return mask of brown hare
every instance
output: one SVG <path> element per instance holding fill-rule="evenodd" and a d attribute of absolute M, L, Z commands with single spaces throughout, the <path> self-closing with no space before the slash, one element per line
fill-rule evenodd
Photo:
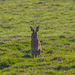
<path fill-rule="evenodd" d="M 35 57 L 39 56 L 42 49 L 41 50 L 41 45 L 39 39 L 37 37 L 37 32 L 39 31 L 39 27 L 38 26 L 34 32 L 33 26 L 32 28 L 30 25 L 31 32 L 32 30 L 31 41 L 31 49 L 32 59 L 35 55 Z"/>

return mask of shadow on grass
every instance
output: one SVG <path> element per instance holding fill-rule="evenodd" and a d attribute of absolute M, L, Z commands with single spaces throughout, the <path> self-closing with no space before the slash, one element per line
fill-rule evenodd
<path fill-rule="evenodd" d="M 54 61 L 56 60 L 59 61 L 65 60 L 61 57 L 54 57 L 51 61 L 55 60 Z"/>
<path fill-rule="evenodd" d="M 65 66 L 59 66 L 56 68 L 54 69 L 59 70 L 69 70 L 75 68 L 75 65 L 73 65 L 69 67 L 67 66 L 63 67 Z"/>
<path fill-rule="evenodd" d="M 52 54 L 54 52 L 52 51 L 47 51 L 47 54 Z"/>
<path fill-rule="evenodd" d="M 58 36 L 61 38 L 66 38 L 65 35 L 60 35 L 62 36 Z"/>
<path fill-rule="evenodd" d="M 75 39 L 73 39 L 69 41 L 75 42 Z"/>
<path fill-rule="evenodd" d="M 6 68 L 10 66 L 8 63 L 9 62 L 4 62 L 0 63 L 0 69 L 2 69 Z"/>
<path fill-rule="evenodd" d="M 45 72 L 45 74 L 51 75 L 49 74 L 54 75 L 54 73 L 52 72 Z"/>
<path fill-rule="evenodd" d="M 31 58 L 31 56 L 27 54 L 27 55 L 22 56 L 22 58 Z"/>

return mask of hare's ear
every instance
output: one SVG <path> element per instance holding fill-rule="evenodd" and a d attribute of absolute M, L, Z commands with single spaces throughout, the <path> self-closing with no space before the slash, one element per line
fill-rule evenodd
<path fill-rule="evenodd" d="M 34 33 L 34 31 L 33 27 L 30 26 L 31 31 L 33 31 Z"/>
<path fill-rule="evenodd" d="M 39 25 L 36 29 L 36 32 L 40 31 L 39 30 Z"/>

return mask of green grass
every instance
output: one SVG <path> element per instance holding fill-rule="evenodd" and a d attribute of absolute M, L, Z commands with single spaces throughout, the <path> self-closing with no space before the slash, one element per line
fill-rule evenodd
<path fill-rule="evenodd" d="M 0 0 L 0 75 L 74 75 L 75 73 L 75 0 Z M 39 37 L 42 47 L 42 51 L 40 57 L 36 58 L 31 58 L 31 49 L 30 45 L 31 37 L 30 39 L 31 33 L 30 26 L 34 27 L 35 29 L 38 25 L 39 26 L 38 39 Z"/>

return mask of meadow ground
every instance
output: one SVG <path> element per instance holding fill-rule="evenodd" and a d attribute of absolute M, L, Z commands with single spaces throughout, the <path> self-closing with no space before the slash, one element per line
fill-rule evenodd
<path fill-rule="evenodd" d="M 74 75 L 75 73 L 75 0 L 0 0 L 0 75 Z M 30 26 L 34 27 L 35 29 L 38 25 L 39 27 L 38 38 L 40 39 L 42 50 L 40 57 L 36 58 L 31 58 L 31 49 L 30 45 L 31 37 L 30 39 L 31 33 Z"/>

